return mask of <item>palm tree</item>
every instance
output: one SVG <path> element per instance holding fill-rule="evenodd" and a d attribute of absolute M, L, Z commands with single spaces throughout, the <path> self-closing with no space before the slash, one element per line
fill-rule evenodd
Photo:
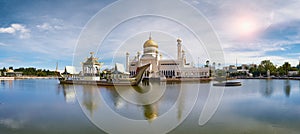
<path fill-rule="evenodd" d="M 209 65 L 209 60 L 207 60 L 206 63 L 206 67 L 210 66 Z"/>

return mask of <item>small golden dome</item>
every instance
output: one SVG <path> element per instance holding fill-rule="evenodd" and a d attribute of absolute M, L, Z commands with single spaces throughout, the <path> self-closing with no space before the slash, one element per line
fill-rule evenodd
<path fill-rule="evenodd" d="M 154 41 L 152 39 L 150 35 L 149 40 L 147 40 L 144 44 L 144 48 L 149 47 L 154 47 L 158 48 L 158 44 Z"/>
<path fill-rule="evenodd" d="M 177 40 L 178 43 L 181 43 L 182 41 L 179 37 Z"/>
<path fill-rule="evenodd" d="M 7 72 L 12 73 L 10 72 L 15 72 L 11 69 L 10 68 Z"/>

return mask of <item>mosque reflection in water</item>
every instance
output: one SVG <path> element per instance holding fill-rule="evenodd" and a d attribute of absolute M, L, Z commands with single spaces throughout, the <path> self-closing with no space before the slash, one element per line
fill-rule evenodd
<path fill-rule="evenodd" d="M 184 104 L 183 100 L 184 95 L 179 95 L 179 90 L 178 86 L 174 86 L 170 92 L 167 88 L 165 92 L 169 92 L 169 95 L 167 96 L 162 95 L 162 96 L 152 103 L 146 103 L 143 105 L 137 104 L 133 104 L 124 99 L 119 94 L 117 90 L 123 90 L 126 92 L 130 92 L 135 91 L 136 94 L 145 94 L 153 90 L 164 90 L 161 88 L 166 88 L 166 83 L 155 82 L 150 83 L 146 82 L 138 86 L 126 86 L 114 87 L 110 86 L 108 87 L 104 87 L 92 85 L 60 85 L 59 89 L 62 89 L 63 94 L 67 103 L 72 103 L 76 101 L 76 96 L 82 99 L 78 99 L 81 106 L 86 109 L 89 113 L 92 118 L 94 112 L 100 109 L 103 103 L 99 103 L 100 99 L 98 98 L 101 93 L 108 106 L 114 111 L 121 115 L 132 119 L 141 120 L 145 119 L 151 122 L 156 119 L 160 115 L 161 115 L 174 105 L 177 98 L 179 102 L 177 105 L 178 110 L 177 115 L 178 120 L 181 120 L 182 110 L 180 110 L 184 108 Z M 152 98 L 140 97 L 135 100 L 142 103 L 148 101 Z M 134 109 L 141 109 L 139 110 L 132 110 Z M 76 90 L 76 95 L 74 94 Z M 136 115 L 141 115 L 140 117 Z"/>
<path fill-rule="evenodd" d="M 143 83 L 138 86 L 131 87 L 131 86 L 112 87 L 112 86 L 107 87 L 90 85 L 59 85 L 59 92 L 63 93 L 66 103 L 76 103 L 76 99 L 78 102 L 85 110 L 88 115 L 95 118 L 97 113 L 102 113 L 104 103 L 113 111 L 121 116 L 136 120 L 147 120 L 151 122 L 168 111 L 172 106 L 176 107 L 177 111 L 174 116 L 178 121 L 182 120 L 185 109 L 188 103 L 187 99 L 189 95 L 185 94 L 185 92 L 180 92 L 181 89 L 194 89 L 199 88 L 197 84 L 175 84 L 156 82 L 149 83 Z M 240 91 L 243 91 L 248 89 L 254 89 L 248 91 L 252 94 L 260 94 L 264 98 L 268 98 L 270 99 L 274 96 L 279 96 L 283 98 L 289 98 L 294 94 L 292 94 L 296 85 L 290 80 L 259 80 L 257 86 L 253 86 L 245 87 L 248 85 L 246 83 L 244 89 Z M 135 104 L 125 99 L 120 95 L 120 91 L 128 92 L 130 93 L 134 92 L 136 94 L 132 96 L 136 101 L 141 103 L 149 101 L 149 97 L 138 97 L 138 95 L 143 95 L 148 93 L 152 91 L 160 91 L 165 89 L 161 97 L 160 95 L 157 100 L 150 103 L 139 104 Z M 103 100 L 100 99 L 99 95 L 101 95 Z M 192 86 L 195 85 L 196 87 Z"/>

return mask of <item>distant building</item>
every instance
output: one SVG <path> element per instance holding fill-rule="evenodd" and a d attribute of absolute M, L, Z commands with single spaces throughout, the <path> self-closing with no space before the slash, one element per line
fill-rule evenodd
<path fill-rule="evenodd" d="M 227 76 L 248 76 L 252 77 L 253 76 L 250 72 L 249 74 L 249 70 L 250 66 L 245 64 L 243 64 L 240 66 L 231 65 L 224 67 L 223 66 L 223 70 L 226 72 Z"/>
<path fill-rule="evenodd" d="M 237 68 L 235 65 L 230 65 L 226 67 L 223 67 L 223 70 L 228 73 L 236 73 L 238 69 Z"/>
<path fill-rule="evenodd" d="M 100 70 L 103 64 L 104 63 L 99 62 L 98 59 L 99 58 L 94 57 L 94 52 L 90 52 L 91 56 L 88 58 L 82 63 L 81 62 L 82 66 L 82 72 L 80 72 L 80 76 L 87 80 L 100 80 Z"/>
<path fill-rule="evenodd" d="M 300 69 L 300 59 L 299 62 L 297 66 L 296 67 L 299 71 Z"/>
<path fill-rule="evenodd" d="M 117 63 L 116 63 L 114 68 L 112 69 L 106 69 L 101 72 L 100 70 L 103 64 L 103 63 L 98 61 L 98 58 L 95 58 L 93 54 L 95 53 L 91 52 L 91 56 L 87 58 L 86 59 L 85 61 L 81 63 L 82 65 L 82 71 L 78 72 L 77 72 L 75 67 L 73 66 L 66 66 L 63 73 L 61 74 L 63 75 L 68 79 L 79 79 L 83 78 L 85 80 L 99 80 L 103 78 L 105 79 L 112 80 L 112 79 L 116 80 L 124 78 L 129 78 L 129 73 L 125 71 L 124 65 Z"/>
<path fill-rule="evenodd" d="M 90 57 L 86 59 L 86 61 L 82 63 L 82 75 L 87 76 L 99 76 L 101 67 L 102 67 L 103 63 L 100 63 L 98 60 L 98 58 L 94 57 L 94 53 L 92 52 L 90 52 L 91 56 Z"/>
<path fill-rule="evenodd" d="M 61 74 L 67 77 L 65 78 L 74 78 L 78 76 L 79 74 L 76 70 L 74 66 L 65 66 L 64 72 Z"/>
<path fill-rule="evenodd" d="M 4 76 L 9 77 L 21 77 L 23 73 L 24 72 L 14 72 L 14 70 L 10 69 L 8 69 L 5 73 L 4 71 Z"/>
<path fill-rule="evenodd" d="M 125 71 L 124 65 L 119 63 L 115 63 L 115 67 L 111 69 L 106 69 L 102 71 L 102 75 L 101 78 L 108 79 L 106 80 L 110 81 L 112 80 L 117 81 L 124 78 L 129 78 L 130 73 Z"/>
<path fill-rule="evenodd" d="M 129 78 L 130 73 L 125 71 L 124 66 L 124 65 L 119 63 L 115 63 L 115 67 L 116 68 L 112 69 L 111 73 L 112 72 L 111 74 L 112 78 L 116 79 L 121 78 Z"/>
<path fill-rule="evenodd" d="M 296 76 L 300 73 L 298 71 L 288 71 L 288 76 Z"/>

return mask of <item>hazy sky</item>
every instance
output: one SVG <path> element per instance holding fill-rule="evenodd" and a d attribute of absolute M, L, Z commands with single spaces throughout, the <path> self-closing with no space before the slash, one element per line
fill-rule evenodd
<path fill-rule="evenodd" d="M 39 68 L 55 69 L 56 62 L 58 62 L 61 70 L 65 65 L 71 65 L 73 60 L 73 53 L 81 32 L 96 13 L 106 8 L 115 1 L 107 0 L 0 0 L 0 1 L 0 67 L 26 67 L 33 66 Z M 238 64 L 245 63 L 247 64 L 254 63 L 258 64 L 261 60 L 269 59 L 277 65 L 282 65 L 286 60 L 294 65 L 298 64 L 300 56 L 300 1 L 296 0 L 239 0 L 184 0 L 189 4 L 200 12 L 210 23 L 218 37 L 225 57 L 226 64 L 235 64 L 237 58 Z M 112 56 L 122 58 L 126 55 L 122 52 L 129 51 L 133 57 L 136 51 L 141 50 L 144 41 L 148 39 L 148 34 L 154 29 L 152 35 L 154 40 L 158 42 L 163 53 L 168 52 L 165 57 L 176 57 L 176 37 L 182 38 L 186 51 L 191 55 L 196 55 L 189 60 L 197 63 L 197 59 L 202 65 L 209 56 L 205 56 L 203 46 L 196 50 L 194 48 L 201 45 L 188 36 L 190 33 L 183 30 L 182 26 L 169 21 L 163 18 L 156 18 L 152 16 L 142 16 L 130 20 L 123 23 L 111 32 L 103 42 L 105 44 L 112 44 L 94 50 L 100 53 L 95 55 L 105 62 L 112 61 L 110 56 L 105 53 L 114 53 Z M 182 16 L 182 19 L 192 20 L 193 15 L 189 16 Z M 125 44 L 123 47 L 112 45 L 118 43 Z M 174 15 L 186 9 L 178 9 L 178 11 L 174 11 Z M 107 18 L 102 19 L 118 17 L 107 14 Z M 163 12 L 169 8 L 165 7 L 159 12 Z M 119 11 L 126 12 L 120 6 Z M 132 4 L 132 8 L 136 8 L 137 5 Z M 135 45 L 131 45 L 134 41 L 138 41 Z M 121 47 L 123 51 L 118 52 Z"/>

